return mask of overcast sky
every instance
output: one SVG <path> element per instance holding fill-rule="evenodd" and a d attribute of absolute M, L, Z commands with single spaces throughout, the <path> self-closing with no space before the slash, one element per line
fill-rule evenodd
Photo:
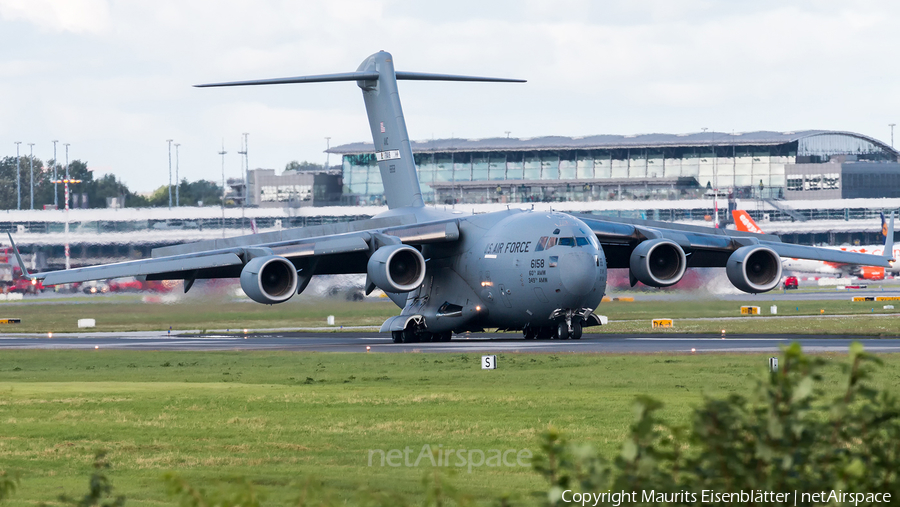
<path fill-rule="evenodd" d="M 0 156 L 16 155 L 14 141 L 33 142 L 36 157 L 52 159 L 52 138 L 70 144 L 69 159 L 83 159 L 98 174 L 113 172 L 136 191 L 148 191 L 168 183 L 167 138 L 180 143 L 180 175 L 189 179 L 221 180 L 221 147 L 224 139 L 226 176 L 240 176 L 240 134 L 248 131 L 250 167 L 282 169 L 291 159 L 325 163 L 326 135 L 334 145 L 370 140 L 360 91 L 353 82 L 196 90 L 192 84 L 352 71 L 372 52 L 391 51 L 397 70 L 524 78 L 527 84 L 400 82 L 401 96 L 411 139 L 458 137 L 532 136 L 698 132 L 703 128 L 719 131 L 830 129 L 857 132 L 890 142 L 889 123 L 900 122 L 897 49 L 900 45 L 900 3 L 891 1 L 705 1 L 701 0 L 613 1 L 566 0 L 540 1 L 361 1 L 173 0 L 135 1 L 83 0 L 0 0 Z"/>

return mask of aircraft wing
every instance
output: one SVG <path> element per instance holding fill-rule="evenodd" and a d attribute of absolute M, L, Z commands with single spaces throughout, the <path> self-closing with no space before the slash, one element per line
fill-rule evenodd
<path fill-rule="evenodd" d="M 890 255 L 885 257 L 831 249 L 782 243 L 777 236 L 771 235 L 645 220 L 599 217 L 595 215 L 575 215 L 589 226 L 603 247 L 609 268 L 628 268 L 632 251 L 644 241 L 660 238 L 672 240 L 680 246 L 687 255 L 688 267 L 725 267 L 730 254 L 741 247 L 756 245 L 765 246 L 783 257 L 872 266 L 890 267 Z"/>
<path fill-rule="evenodd" d="M 147 280 L 223 278 L 238 278 L 246 262 L 256 257 L 275 255 L 286 258 L 299 269 L 313 269 L 315 274 L 332 274 L 365 273 L 369 254 L 379 246 L 399 243 L 416 245 L 438 242 L 456 241 L 460 236 L 456 219 L 418 223 L 413 215 L 398 216 L 299 228 L 177 245 L 153 249 L 150 258 L 119 263 L 32 274 L 31 278 L 43 280 L 45 285 L 51 285 L 127 276 L 145 276 Z"/>

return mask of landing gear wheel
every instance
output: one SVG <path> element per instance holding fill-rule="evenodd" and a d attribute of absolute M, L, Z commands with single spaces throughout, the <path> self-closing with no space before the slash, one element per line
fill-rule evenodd
<path fill-rule="evenodd" d="M 555 338 L 559 340 L 565 340 L 569 339 L 569 335 L 568 326 L 564 320 L 558 323 L 556 329 L 556 333 Z"/>
<path fill-rule="evenodd" d="M 538 333 L 536 329 L 530 326 L 525 328 L 524 329 L 523 331 L 524 339 L 528 340 L 532 340 L 536 338 Z"/>
<path fill-rule="evenodd" d="M 542 327 L 537 330 L 537 339 L 543 340 L 550 339 L 554 338 L 554 332 L 553 328 L 547 327 Z"/>
<path fill-rule="evenodd" d="M 403 343 L 415 343 L 419 342 L 419 338 L 415 332 L 415 330 L 411 328 L 407 328 L 402 331 L 402 339 Z"/>
<path fill-rule="evenodd" d="M 402 343 L 403 341 L 403 336 L 402 338 L 403 332 L 401 331 L 392 331 L 391 334 L 393 343 Z"/>
<path fill-rule="evenodd" d="M 583 331 L 582 326 L 580 322 L 572 322 L 572 328 L 571 339 L 578 340 L 582 338 Z"/>

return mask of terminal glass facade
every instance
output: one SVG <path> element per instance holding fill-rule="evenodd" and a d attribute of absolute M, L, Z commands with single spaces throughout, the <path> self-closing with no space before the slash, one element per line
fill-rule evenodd
<path fill-rule="evenodd" d="M 783 197 L 787 182 L 785 166 L 798 163 L 821 163 L 838 154 L 852 155 L 858 160 L 893 160 L 894 155 L 869 140 L 840 133 L 812 135 L 780 144 L 713 144 L 705 146 L 655 146 L 623 148 L 550 149 L 469 151 L 416 151 L 415 142 L 412 147 L 426 203 L 559 201 L 563 200 L 664 199 L 697 198 L 714 189 L 742 196 Z M 383 204 L 381 177 L 374 154 L 343 154 L 344 194 L 355 198 L 358 204 Z M 823 176 L 822 185 L 829 185 L 829 177 Z"/>

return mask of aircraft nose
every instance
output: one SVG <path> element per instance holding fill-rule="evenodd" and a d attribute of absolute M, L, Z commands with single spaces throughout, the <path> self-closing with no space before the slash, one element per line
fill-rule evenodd
<path fill-rule="evenodd" d="M 588 294 L 594 287 L 597 277 L 596 255 L 587 252 L 580 249 L 561 255 L 559 261 L 560 279 L 565 289 L 571 294 L 581 296 Z"/>

